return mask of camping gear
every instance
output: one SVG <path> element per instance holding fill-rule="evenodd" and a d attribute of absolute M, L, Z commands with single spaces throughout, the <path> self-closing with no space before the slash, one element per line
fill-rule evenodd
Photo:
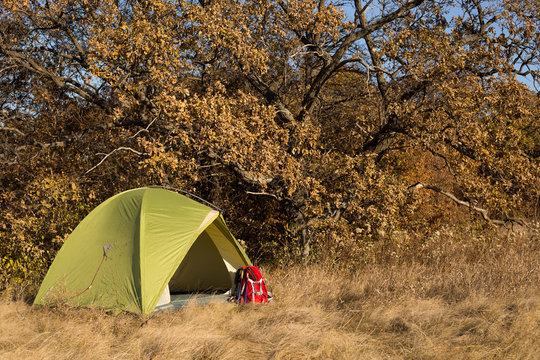
<path fill-rule="evenodd" d="M 62 246 L 43 281 L 33 305 L 44 305 L 59 301 L 75 306 L 93 306 L 148 314 L 158 305 L 170 303 L 170 293 L 213 292 L 232 289 L 236 268 L 252 264 L 227 227 L 221 214 L 216 210 L 175 192 L 159 188 L 141 188 L 127 191 L 110 198 L 98 206 L 82 220 Z"/>
<path fill-rule="evenodd" d="M 235 283 L 232 294 L 237 305 L 241 305 L 249 303 L 267 303 L 269 300 L 269 295 L 261 273 L 258 267 L 254 266 L 243 266 L 238 268 L 235 277 Z"/>

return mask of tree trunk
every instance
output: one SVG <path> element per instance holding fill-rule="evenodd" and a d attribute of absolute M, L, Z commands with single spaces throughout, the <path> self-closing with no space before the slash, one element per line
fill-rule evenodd
<path fill-rule="evenodd" d="M 308 219 L 306 218 L 305 211 L 309 197 L 307 189 L 302 187 L 293 194 L 291 203 L 289 209 L 289 215 L 295 238 L 299 238 L 301 241 L 301 255 L 304 261 L 308 260 L 311 250 L 312 238 L 308 223 Z"/>

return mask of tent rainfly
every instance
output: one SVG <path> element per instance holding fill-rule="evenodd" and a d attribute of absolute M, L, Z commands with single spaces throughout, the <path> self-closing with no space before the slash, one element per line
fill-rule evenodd
<path fill-rule="evenodd" d="M 155 307 L 170 302 L 170 293 L 176 293 L 231 289 L 235 271 L 240 266 L 251 265 L 251 262 L 227 227 L 221 214 L 209 207 L 177 193 L 159 188 L 140 188 L 124 192 L 110 198 L 98 206 L 75 228 L 58 253 L 42 283 L 33 305 L 44 305 L 59 298 L 74 306 L 92 306 L 147 314 L 153 311 Z"/>

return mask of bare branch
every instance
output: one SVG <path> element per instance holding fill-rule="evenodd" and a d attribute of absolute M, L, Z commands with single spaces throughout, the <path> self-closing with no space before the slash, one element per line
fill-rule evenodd
<path fill-rule="evenodd" d="M 96 169 L 99 166 L 110 156 L 116 152 L 121 150 L 128 151 L 132 152 L 140 156 L 147 155 L 149 154 L 141 152 L 129 147 L 120 147 L 118 148 L 113 150 L 107 154 L 104 154 L 104 156 L 101 160 L 100 162 L 90 169 L 86 171 L 84 175 L 85 175 Z"/>
<path fill-rule="evenodd" d="M 371 34 L 367 34 L 364 38 L 369 52 L 371 57 L 372 62 L 376 69 L 382 69 L 383 65 L 379 55 L 376 49 L 375 44 L 372 38 Z M 388 102 L 386 94 L 386 91 L 388 87 L 388 84 L 382 72 L 378 70 L 376 73 L 377 82 L 379 91 L 384 102 L 386 103 Z M 365 13 L 363 11 L 358 15 L 361 27 L 365 29 L 368 25 L 367 20 Z M 359 6 L 360 4 L 360 0 L 357 0 Z"/>
<path fill-rule="evenodd" d="M 18 51 L 7 48 L 0 43 L 0 53 L 4 53 L 8 57 L 15 63 L 34 73 L 35 73 L 50 79 L 59 88 L 68 90 L 78 95 L 82 98 L 101 107 L 104 107 L 104 102 L 98 95 L 67 79 L 54 73 L 38 63 L 33 59 L 25 55 Z"/>
<path fill-rule="evenodd" d="M 203 165 L 198 166 L 198 169 L 202 169 L 214 167 L 224 165 L 221 163 L 213 163 L 215 164 Z"/>
<path fill-rule="evenodd" d="M 132 136 L 129 138 L 134 138 L 140 134 L 140 133 L 144 132 L 148 132 L 150 130 L 148 130 L 151 126 L 157 119 L 157 117 L 155 117 L 146 127 L 138 131 Z"/>
<path fill-rule="evenodd" d="M 480 27 L 481 31 L 483 31 L 484 25 L 484 16 L 483 9 L 479 1 L 477 0 L 472 0 L 472 1 L 476 8 L 477 9 L 478 17 L 480 23 Z"/>
<path fill-rule="evenodd" d="M 453 176 L 457 183 L 461 182 L 460 181 L 459 178 L 455 172 L 454 172 L 448 159 L 445 155 L 436 151 L 432 149 L 428 146 L 425 146 L 427 150 L 433 154 L 434 155 L 441 158 L 445 161 L 446 166 L 450 174 Z"/>
<path fill-rule="evenodd" d="M 503 16 L 503 12 L 499 14 L 495 15 L 490 19 L 482 25 L 480 31 L 472 34 L 468 35 L 465 36 L 456 43 L 456 45 L 463 46 L 476 41 L 480 39 L 486 35 L 486 31 L 485 30 L 487 29 Z"/>
<path fill-rule="evenodd" d="M 0 127 L 0 130 L 9 131 L 11 131 L 18 134 L 22 136 L 26 136 L 26 134 L 19 130 L 19 129 L 11 127 Z"/>
<path fill-rule="evenodd" d="M 244 169 L 240 164 L 228 162 L 223 159 L 211 149 L 206 152 L 208 156 L 212 159 L 221 161 L 221 163 L 227 166 L 233 170 L 241 179 L 247 183 L 258 186 L 265 186 L 274 180 L 274 178 L 269 176 L 257 176 L 253 174 L 253 173 L 249 171 Z"/>
<path fill-rule="evenodd" d="M 518 218 L 512 218 L 508 217 L 503 220 L 493 219 L 489 217 L 488 210 L 473 205 L 470 202 L 458 199 L 455 195 L 432 185 L 419 182 L 414 184 L 407 187 L 407 190 L 413 191 L 425 188 L 441 194 L 447 197 L 459 205 L 464 206 L 481 214 L 483 219 L 494 224 L 499 225 L 504 225 L 509 222 L 514 223 L 518 223 L 521 225 L 526 225 L 525 220 Z"/>
<path fill-rule="evenodd" d="M 279 201 L 282 200 L 281 198 L 274 194 L 263 192 L 256 192 L 246 191 L 246 194 L 261 196 L 267 196 L 272 197 Z"/>
<path fill-rule="evenodd" d="M 83 48 L 78 40 L 71 30 L 65 26 L 64 30 L 67 34 L 71 40 L 77 50 L 79 54 L 79 58 L 81 63 L 85 63 L 86 61 L 86 52 Z"/>
<path fill-rule="evenodd" d="M 2 73 L 6 71 L 17 67 L 14 65 L 10 65 L 12 66 L 3 67 L 5 68 L 0 69 L 0 73 Z"/>
<path fill-rule="evenodd" d="M 311 86 L 304 96 L 302 103 L 303 109 L 300 114 L 299 118 L 303 119 L 306 114 L 310 111 L 323 86 L 330 77 L 338 68 L 342 59 L 349 50 L 352 45 L 357 41 L 382 28 L 386 25 L 395 20 L 406 15 L 412 9 L 421 5 L 425 0 L 411 0 L 404 3 L 401 7 L 394 11 L 379 18 L 371 23 L 367 24 L 356 30 L 349 32 L 341 41 L 341 43 L 332 56 L 331 62 L 326 66 L 321 69 L 313 81 Z"/>
<path fill-rule="evenodd" d="M 365 13 L 365 12 L 374 0 L 370 0 L 366 2 L 366 3 L 362 8 L 361 3 L 361 1 L 359 0 L 354 0 L 355 12 L 355 21 L 357 21 L 359 17 L 360 16 Z"/>
<path fill-rule="evenodd" d="M 30 140 L 25 144 L 21 145 L 16 148 L 17 151 L 33 146 L 38 147 L 42 149 L 55 148 L 60 148 L 64 147 L 73 142 L 82 138 L 86 134 L 101 130 L 131 126 L 143 126 L 138 122 L 109 122 L 107 123 L 99 124 L 95 126 L 80 132 L 77 132 L 67 136 L 62 140 L 45 143 L 34 140 Z M 9 129 L 8 127 L 3 129 Z"/>
<path fill-rule="evenodd" d="M 262 81 L 258 76 L 253 73 L 247 73 L 245 76 L 252 86 L 264 96 L 268 103 L 276 107 L 278 116 L 283 123 L 290 123 L 294 121 L 294 116 L 291 112 L 281 100 L 276 92 L 271 89 L 269 85 Z"/>

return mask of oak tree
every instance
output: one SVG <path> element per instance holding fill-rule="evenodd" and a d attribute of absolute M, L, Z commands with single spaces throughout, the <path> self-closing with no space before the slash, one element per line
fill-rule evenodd
<path fill-rule="evenodd" d="M 533 216 L 538 199 L 539 95 L 521 81 L 525 78 L 533 88 L 539 77 L 540 12 L 536 1 L 453 1 L 393 0 L 334 2 L 319 0 L 288 1 L 82 0 L 4 0 L 0 10 L 1 202 L 0 230 L 2 267 L 15 273 L 32 261 L 22 255 L 30 253 L 49 261 L 67 233 L 94 205 L 120 190 L 152 184 L 168 185 L 195 192 L 227 210 L 235 228 L 253 256 L 287 255 L 305 259 L 326 252 L 360 257 L 364 246 L 388 239 L 394 231 L 414 230 L 426 213 L 419 210 L 426 204 L 452 221 L 453 203 L 497 225 Z"/>

